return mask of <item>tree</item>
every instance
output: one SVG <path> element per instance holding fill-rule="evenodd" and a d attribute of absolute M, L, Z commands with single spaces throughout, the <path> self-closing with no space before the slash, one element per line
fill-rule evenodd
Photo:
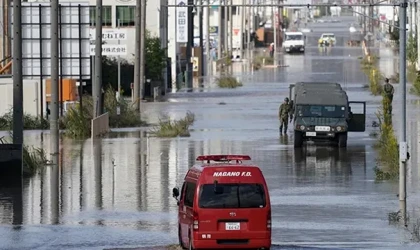
<path fill-rule="evenodd" d="M 145 50 L 145 58 L 146 64 L 145 69 L 146 79 L 149 79 L 157 81 L 162 80 L 162 71 L 166 65 L 166 49 L 162 49 L 160 43 L 159 37 L 150 35 L 150 32 L 147 31 L 146 35 Z M 117 90 L 118 80 L 118 61 L 116 58 L 103 56 L 102 58 L 103 76 L 103 86 L 111 85 L 113 89 Z M 124 59 L 121 59 L 121 87 L 125 95 L 129 95 L 130 93 L 131 84 L 134 80 L 134 64 Z"/>
<path fill-rule="evenodd" d="M 166 49 L 161 49 L 161 43 L 159 37 L 151 36 L 149 32 L 146 33 L 145 54 L 146 68 L 145 73 L 147 79 L 156 80 L 162 80 L 162 71 L 166 65 Z"/>

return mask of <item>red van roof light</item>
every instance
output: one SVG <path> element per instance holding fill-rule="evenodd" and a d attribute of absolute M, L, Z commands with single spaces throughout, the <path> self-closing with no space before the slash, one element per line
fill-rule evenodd
<path fill-rule="evenodd" d="M 238 162 L 247 160 L 251 160 L 251 157 L 247 155 L 201 155 L 203 156 L 199 156 L 195 159 L 198 161 L 206 161 L 209 163 L 210 161 L 223 162 L 236 161 Z"/>

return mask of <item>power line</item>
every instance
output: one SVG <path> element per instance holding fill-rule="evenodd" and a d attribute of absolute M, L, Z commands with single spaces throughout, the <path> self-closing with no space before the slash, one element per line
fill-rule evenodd
<path fill-rule="evenodd" d="M 229 6 L 236 7 L 293 7 L 300 8 L 323 7 L 358 7 L 356 6 L 363 7 L 371 7 L 384 6 L 397 7 L 401 7 L 401 3 L 387 4 L 383 4 L 380 2 L 381 4 L 377 3 L 373 3 L 371 4 L 367 3 L 363 4 L 364 3 L 358 4 L 283 4 L 279 3 L 265 4 L 234 4 L 230 5 L 224 4 L 216 4 L 210 6 L 212 7 L 225 7 Z M 182 7 L 207 7 L 207 4 L 183 4 Z M 172 7 L 180 7 L 180 5 L 177 5 L 169 4 L 167 5 L 163 5 L 161 6 Z"/>

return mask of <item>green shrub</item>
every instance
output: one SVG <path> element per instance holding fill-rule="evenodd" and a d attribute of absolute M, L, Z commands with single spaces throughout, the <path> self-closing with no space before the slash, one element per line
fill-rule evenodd
<path fill-rule="evenodd" d="M 243 86 L 244 85 L 235 78 L 236 77 L 230 76 L 222 76 L 216 79 L 216 81 L 217 85 L 221 88 L 235 88 Z"/>
<path fill-rule="evenodd" d="M 420 73 L 417 73 L 417 75 L 410 90 L 410 93 L 420 96 Z"/>
<path fill-rule="evenodd" d="M 258 56 L 253 59 L 253 66 L 254 70 L 258 70 L 262 68 L 265 65 L 273 65 L 274 63 L 274 58 L 273 58 L 269 56 Z"/>
<path fill-rule="evenodd" d="M 146 125 L 146 123 L 141 120 L 139 112 L 135 110 L 129 101 L 121 97 L 119 101 L 116 98 L 115 91 L 110 87 L 108 87 L 105 92 L 104 97 L 104 112 L 108 112 L 109 116 L 110 127 L 112 128 L 133 127 Z M 66 130 L 65 135 L 71 138 L 77 139 L 88 138 L 91 134 L 91 121 L 93 117 L 93 98 L 90 96 L 83 96 L 82 103 L 82 110 L 79 104 L 69 109 L 64 117 L 60 121 L 60 127 Z M 118 105 L 120 108 L 120 113 L 118 116 L 117 109 Z"/>
<path fill-rule="evenodd" d="M 31 147 L 24 145 L 23 148 L 23 160 L 24 174 L 28 176 L 31 176 L 35 174 L 45 166 L 48 162 L 45 151 L 43 148 Z"/>
<path fill-rule="evenodd" d="M 374 65 L 378 64 L 377 63 L 379 59 L 379 57 L 375 55 L 371 55 L 369 56 L 361 57 L 361 65 L 362 69 L 369 69 L 376 66 Z"/>
<path fill-rule="evenodd" d="M 27 130 L 36 130 L 40 129 L 44 130 L 49 128 L 49 122 L 46 118 L 42 118 L 34 116 L 28 114 L 24 114 L 23 120 L 24 124 L 24 129 Z M 11 108 L 7 113 L 1 116 L 0 117 L 0 130 L 12 130 L 13 128 L 13 111 Z"/>
<path fill-rule="evenodd" d="M 394 131 L 392 124 L 392 105 L 387 98 L 383 97 L 382 106 L 382 110 L 377 113 L 380 125 L 380 129 L 379 138 L 375 146 L 378 150 L 378 160 L 382 166 L 381 168 L 377 167 L 375 169 L 376 180 L 389 180 L 398 178 L 399 174 L 399 151 L 397 138 Z"/>
<path fill-rule="evenodd" d="M 414 36 L 413 36 L 411 32 L 409 33 L 408 40 L 406 50 L 406 56 L 408 61 L 410 65 L 415 65 L 417 61 L 417 53 L 418 55 L 417 46 L 417 31 Z"/>
<path fill-rule="evenodd" d="M 32 176 L 40 171 L 43 167 L 47 165 L 48 162 L 46 154 L 44 149 L 42 148 L 35 147 L 31 146 L 23 145 L 22 150 L 23 172 L 24 176 L 28 176 L 28 177 Z M 0 142 L 1 143 L 11 144 L 11 140 L 2 138 Z M 14 137 L 11 131 L 10 133 L 10 137 Z"/>
<path fill-rule="evenodd" d="M 190 126 L 194 124 L 195 119 L 195 115 L 191 112 L 187 112 L 186 116 L 184 118 L 177 120 L 173 120 L 168 117 L 161 118 L 159 121 L 158 125 L 154 127 L 151 133 L 154 135 L 158 137 L 166 138 L 173 137 L 186 137 L 190 136 L 189 129 Z"/>
<path fill-rule="evenodd" d="M 367 68 L 364 68 L 363 71 L 366 75 L 368 78 L 369 83 L 368 86 L 371 93 L 376 96 L 379 95 L 381 95 L 383 91 L 383 87 L 381 83 L 384 79 L 384 77 L 380 74 L 379 70 L 374 66 L 372 65 Z"/>
<path fill-rule="evenodd" d="M 91 103 L 87 102 L 88 99 L 91 99 L 91 97 L 83 97 L 82 104 L 82 111 L 79 104 L 69 109 L 64 117 L 60 121 L 60 127 L 63 127 L 65 130 L 64 134 L 68 137 L 75 139 L 83 139 L 89 137 L 91 134 L 91 128 L 92 110 Z"/>

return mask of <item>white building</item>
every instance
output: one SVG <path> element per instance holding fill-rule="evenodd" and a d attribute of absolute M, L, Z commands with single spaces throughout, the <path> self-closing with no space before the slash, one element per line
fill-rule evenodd
<path fill-rule="evenodd" d="M 124 58 L 131 62 L 134 58 L 135 48 L 135 12 L 136 0 L 103 0 L 103 30 L 114 29 L 118 27 L 118 21 L 119 19 L 120 29 L 127 29 L 127 40 L 119 42 L 127 45 L 128 52 L 126 57 Z M 152 36 L 159 36 L 160 32 L 159 30 L 160 18 L 159 14 L 161 1 L 163 2 L 166 0 L 148 0 L 146 6 L 147 10 L 146 21 L 146 29 L 150 32 Z M 88 0 L 89 4 L 91 8 L 90 12 L 91 24 L 93 27 L 95 24 L 96 4 L 96 0 Z"/>
<path fill-rule="evenodd" d="M 104 31 L 117 28 L 119 19 L 120 29 L 127 29 L 127 40 L 119 42 L 122 44 L 127 44 L 128 52 L 126 57 L 124 58 L 131 62 L 134 58 L 135 44 L 135 12 L 136 0 L 103 0 L 103 29 Z M 148 0 L 146 6 L 147 10 L 146 21 L 146 29 L 154 36 L 160 36 L 160 4 L 167 0 Z M 90 21 L 93 30 L 95 25 L 96 4 L 96 0 L 86 0 L 91 7 L 90 14 Z M 51 2 L 48 0 L 28 0 L 28 2 Z M 59 2 L 69 2 L 69 0 L 62 0 Z"/>

